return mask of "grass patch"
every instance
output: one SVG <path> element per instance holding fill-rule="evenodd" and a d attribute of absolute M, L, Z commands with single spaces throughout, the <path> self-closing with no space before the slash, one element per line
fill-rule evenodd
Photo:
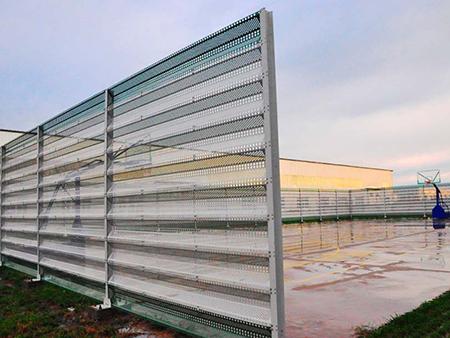
<path fill-rule="evenodd" d="M 450 291 L 449 291 L 432 300 L 424 303 L 412 311 L 393 318 L 387 323 L 377 328 L 360 327 L 356 329 L 356 336 L 363 338 L 390 337 L 394 338 L 402 337 L 421 338 L 426 337 L 431 338 L 450 337 Z"/>
<path fill-rule="evenodd" d="M 30 288 L 25 287 L 24 280 L 30 278 L 26 275 L 3 266 L 0 270 L 0 337 L 130 337 L 142 335 L 164 337 L 183 337 L 171 330 L 158 327 L 139 317 L 114 309 L 109 318 L 97 322 L 90 314 L 90 306 L 99 302 L 90 298 L 45 282 L 40 283 L 34 287 Z"/>

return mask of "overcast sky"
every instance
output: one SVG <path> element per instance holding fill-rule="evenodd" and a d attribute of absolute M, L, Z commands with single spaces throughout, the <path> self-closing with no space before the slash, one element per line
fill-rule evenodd
<path fill-rule="evenodd" d="M 274 12 L 280 145 L 281 156 L 286 157 L 391 168 L 395 170 L 395 184 L 415 184 L 416 170 L 439 167 L 444 179 L 450 182 L 450 1 L 237 1 L 78 1 L 20 1 L 0 0 L 0 128 L 28 130 L 78 102 L 196 40 L 264 7 Z"/>

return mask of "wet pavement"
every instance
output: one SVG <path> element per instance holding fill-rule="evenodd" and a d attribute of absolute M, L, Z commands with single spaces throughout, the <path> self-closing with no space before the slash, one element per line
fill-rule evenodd
<path fill-rule="evenodd" d="M 285 278 L 286 324 L 288 337 L 352 337 L 355 326 L 368 325 L 377 326 L 389 320 L 392 316 L 406 312 L 450 289 L 450 237 L 448 228 L 444 230 L 434 230 L 430 224 L 422 220 L 388 222 L 360 221 L 286 226 L 284 233 L 285 256 L 284 260 Z"/>

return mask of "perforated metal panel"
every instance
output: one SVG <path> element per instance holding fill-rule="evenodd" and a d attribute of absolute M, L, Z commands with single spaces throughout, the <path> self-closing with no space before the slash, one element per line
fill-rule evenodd
<path fill-rule="evenodd" d="M 36 133 L 30 133 L 22 136 L 14 141 L 12 141 L 8 147 L 2 147 L 2 165 L 1 176 L 2 180 L 1 189 L 2 194 L 1 219 L 1 254 L 14 256 L 29 262 L 37 263 L 37 226 L 36 222 L 37 216 L 36 190 L 37 184 L 37 167 L 36 158 L 37 152 Z"/>
<path fill-rule="evenodd" d="M 287 189 L 282 191 L 282 209 L 283 219 L 294 221 L 334 219 L 360 217 L 400 217 L 409 216 L 430 217 L 432 209 L 435 205 L 435 191 L 434 187 L 429 185 L 423 186 L 413 185 L 415 186 L 403 186 L 390 188 L 370 189 L 338 190 L 294 189 Z M 450 184 L 441 184 L 440 186 L 443 196 L 446 201 L 450 196 Z"/>
<path fill-rule="evenodd" d="M 53 282 L 75 278 L 87 281 L 103 289 L 104 305 L 112 304 L 195 334 L 206 335 L 282 336 L 284 321 L 282 273 L 281 220 L 272 21 L 271 14 L 263 9 L 197 42 L 98 94 L 38 127 L 36 131 L 6 145 L 2 169 L 2 255 L 37 264 L 37 275 Z"/>

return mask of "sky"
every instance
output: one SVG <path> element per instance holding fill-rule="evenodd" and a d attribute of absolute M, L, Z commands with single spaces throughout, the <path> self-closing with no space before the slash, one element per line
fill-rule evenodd
<path fill-rule="evenodd" d="M 443 181 L 450 182 L 450 1 L 416 0 L 394 1 L 245 1 L 231 0 L 223 1 L 75 0 L 54 0 L 16 1 L 0 0 L 0 128 L 28 130 L 79 102 L 181 48 L 263 7 L 274 12 L 280 154 L 283 157 L 380 167 L 394 169 L 394 184 L 415 184 L 417 170 L 440 168 Z"/>

